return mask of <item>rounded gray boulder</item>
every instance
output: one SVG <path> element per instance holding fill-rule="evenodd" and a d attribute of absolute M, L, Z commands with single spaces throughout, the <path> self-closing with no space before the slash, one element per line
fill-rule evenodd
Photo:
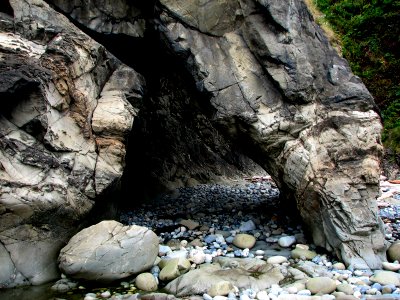
<path fill-rule="evenodd" d="M 84 229 L 71 238 L 69 242 L 61 251 L 59 257 L 59 266 L 61 271 L 70 277 L 80 279 L 102 281 L 112 281 L 127 277 L 150 269 L 154 262 L 158 253 L 159 243 L 156 234 L 147 228 L 135 225 L 129 226 L 124 226 L 120 223 L 115 221 L 102 221 L 102 222 Z"/>

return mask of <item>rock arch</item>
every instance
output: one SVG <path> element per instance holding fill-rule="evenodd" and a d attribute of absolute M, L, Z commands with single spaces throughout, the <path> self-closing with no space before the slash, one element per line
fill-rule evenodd
<path fill-rule="evenodd" d="M 287 197 L 295 200 L 301 215 L 311 232 L 315 244 L 334 252 L 349 265 L 356 268 L 379 268 L 386 255 L 382 226 L 377 214 L 375 200 L 379 192 L 379 166 L 382 150 L 380 139 L 381 124 L 372 98 L 358 77 L 353 75 L 346 61 L 337 55 L 313 20 L 304 3 L 298 0 L 287 3 L 269 0 L 205 1 L 192 0 L 179 7 L 178 1 L 162 0 L 154 4 L 155 15 L 135 13 L 139 8 L 130 8 L 120 29 L 138 39 L 144 33 L 142 26 L 153 26 L 163 45 L 184 67 L 206 107 L 207 114 L 199 114 L 207 128 L 191 126 L 205 136 L 205 129 L 212 136 L 218 134 L 229 139 L 232 145 L 239 144 L 252 159 L 269 172 Z M 0 14 L 0 77 L 0 93 L 9 104 L 0 117 L 0 257 L 7 269 L 0 279 L 1 286 L 42 283 L 56 277 L 55 257 L 58 251 L 89 213 L 98 197 L 117 185 L 125 168 L 126 138 L 143 105 L 146 88 L 145 79 L 131 68 L 123 64 L 102 46 L 83 33 L 66 18 L 41 0 L 10 0 L 15 19 Z M 245 162 L 222 142 L 216 148 L 204 154 L 220 153 L 214 159 L 239 164 Z M 24 99 L 25 107 L 13 96 L 16 91 L 32 91 Z M 128 22 L 132 16 L 147 18 L 146 22 Z M 104 32 L 108 28 L 91 23 L 90 28 Z M 185 120 L 177 120 L 177 126 L 185 125 Z M 85 25 L 78 14 L 72 15 Z M 189 108 L 202 110 L 197 104 Z M 48 1 L 58 4 L 63 1 Z M 186 98 L 183 92 L 179 99 Z M 41 248 L 48 254 L 44 257 Z"/>

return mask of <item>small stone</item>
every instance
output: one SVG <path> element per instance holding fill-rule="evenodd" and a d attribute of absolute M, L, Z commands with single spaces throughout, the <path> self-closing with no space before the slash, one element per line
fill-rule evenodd
<path fill-rule="evenodd" d="M 268 297 L 268 292 L 264 290 L 263 291 L 259 291 L 256 295 L 256 298 L 259 300 L 270 300 L 269 295 Z"/>
<path fill-rule="evenodd" d="M 217 296 L 213 297 L 213 300 L 227 300 L 228 298 L 224 296 Z"/>
<path fill-rule="evenodd" d="M 84 298 L 84 300 L 96 300 L 97 298 L 96 294 L 92 293 L 87 293 Z"/>
<path fill-rule="evenodd" d="M 156 278 L 150 273 L 142 273 L 137 276 L 135 280 L 135 283 L 138 289 L 149 292 L 156 291 L 158 288 L 158 286 Z"/>
<path fill-rule="evenodd" d="M 244 222 L 240 225 L 239 230 L 242 232 L 246 232 L 251 231 L 256 229 L 256 225 L 255 224 L 252 220 L 248 220 L 247 222 Z"/>
<path fill-rule="evenodd" d="M 159 256 L 163 256 L 173 251 L 172 250 L 169 246 L 162 245 L 159 245 Z"/>
<path fill-rule="evenodd" d="M 240 300 L 250 300 L 250 297 L 249 296 L 245 294 L 241 294 L 240 296 Z"/>
<path fill-rule="evenodd" d="M 293 236 L 284 236 L 280 238 L 279 238 L 278 242 L 279 246 L 286 248 L 291 246 L 296 243 L 296 238 Z"/>
<path fill-rule="evenodd" d="M 217 237 L 215 235 L 211 234 L 209 235 L 208 235 L 204 238 L 204 242 L 208 244 L 210 244 L 214 242 L 215 242 Z"/>
<path fill-rule="evenodd" d="M 382 285 L 386 285 L 393 284 L 397 286 L 399 286 L 400 284 L 399 278 L 397 273 L 391 271 L 387 271 L 377 270 L 371 278 L 370 276 L 370 280 L 373 282 L 376 282 L 381 284 Z"/>
<path fill-rule="evenodd" d="M 197 250 L 195 249 L 191 251 L 189 255 L 189 260 L 196 264 L 200 264 L 204 263 L 206 259 L 206 255 L 205 254 L 202 250 Z"/>
<path fill-rule="evenodd" d="M 110 291 L 106 291 L 100 294 L 102 298 L 107 298 L 111 297 L 111 292 Z"/>
<path fill-rule="evenodd" d="M 317 256 L 317 253 L 313 251 L 307 250 L 297 247 L 291 251 L 291 254 L 292 258 L 296 259 L 296 258 L 300 259 L 304 258 L 308 260 L 312 260 L 313 258 Z"/>
<path fill-rule="evenodd" d="M 400 261 L 400 242 L 395 242 L 397 243 L 394 243 L 388 248 L 387 253 L 388 258 L 392 261 Z"/>
<path fill-rule="evenodd" d="M 205 263 L 211 263 L 213 258 L 214 257 L 210 254 L 205 254 Z"/>
<path fill-rule="evenodd" d="M 203 293 L 203 299 L 206 300 L 213 300 L 213 298 L 209 295 L 205 293 L 204 295 Z"/>
<path fill-rule="evenodd" d="M 378 283 L 375 283 L 371 285 L 371 288 L 375 288 L 380 291 L 382 290 L 382 285 Z M 394 287 L 395 289 L 395 286 Z"/>
<path fill-rule="evenodd" d="M 361 298 L 362 295 L 360 291 L 355 291 L 353 295 L 355 297 L 358 299 Z"/>
<path fill-rule="evenodd" d="M 383 287 L 381 291 L 382 291 L 382 294 L 391 294 L 392 292 L 395 288 L 393 289 L 391 285 L 387 285 L 383 286 Z"/>
<path fill-rule="evenodd" d="M 335 300 L 336 298 L 336 297 L 332 295 L 329 295 L 325 294 L 327 295 L 322 295 L 321 298 L 321 300 Z"/>
<path fill-rule="evenodd" d="M 192 220 L 181 220 L 179 223 L 179 224 L 184 226 L 188 228 L 189 230 L 193 230 L 199 227 L 201 225 L 197 222 Z"/>
<path fill-rule="evenodd" d="M 287 258 L 283 256 L 272 256 L 267 259 L 267 263 L 272 264 L 281 264 L 285 262 L 287 262 Z"/>
<path fill-rule="evenodd" d="M 189 260 L 182 258 L 177 258 L 175 259 L 167 260 L 161 271 L 159 275 L 159 279 L 163 281 L 170 281 L 178 277 L 182 274 L 186 272 L 191 269 L 191 264 Z"/>
<path fill-rule="evenodd" d="M 287 288 L 286 287 L 286 291 L 290 294 L 297 294 L 298 290 L 297 287 L 293 286 L 291 286 Z"/>
<path fill-rule="evenodd" d="M 308 245 L 300 244 L 296 244 L 296 248 L 299 248 L 305 250 L 309 250 L 309 246 Z"/>
<path fill-rule="evenodd" d="M 304 296 L 311 296 L 311 294 L 312 294 L 310 290 L 304 289 L 306 290 L 300 290 L 297 294 L 297 295 Z"/>
<path fill-rule="evenodd" d="M 400 270 L 400 264 L 398 263 L 383 262 L 382 265 L 383 269 L 386 270 L 396 272 Z"/>
<path fill-rule="evenodd" d="M 354 291 L 353 287 L 350 285 L 346 283 L 341 283 L 343 284 L 339 284 L 336 288 L 336 289 L 338 292 L 342 292 L 346 294 L 347 295 L 353 295 Z"/>
<path fill-rule="evenodd" d="M 237 234 L 234 239 L 233 242 L 234 245 L 239 248 L 243 249 L 247 248 L 251 249 L 255 244 L 256 242 L 256 238 L 255 240 L 254 236 L 247 234 Z"/>
<path fill-rule="evenodd" d="M 333 269 L 340 270 L 346 270 L 346 267 L 343 263 L 339 262 L 337 263 L 336 263 L 332 265 Z"/>
<path fill-rule="evenodd" d="M 223 296 L 227 295 L 234 290 L 234 288 L 231 282 L 227 281 L 220 281 L 214 284 L 208 289 L 207 294 L 213 297 L 218 296 Z"/>
<path fill-rule="evenodd" d="M 316 277 L 308 280 L 306 284 L 306 288 L 311 291 L 312 294 L 322 293 L 323 294 L 329 294 L 336 290 L 336 281 L 328 277 Z"/>

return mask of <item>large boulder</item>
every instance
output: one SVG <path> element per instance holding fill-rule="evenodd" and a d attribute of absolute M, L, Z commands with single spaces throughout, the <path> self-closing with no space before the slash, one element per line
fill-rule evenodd
<path fill-rule="evenodd" d="M 215 111 L 213 120 L 230 138 L 248 146 L 247 153 L 269 172 L 286 198 L 296 204 L 316 244 L 336 253 L 346 264 L 356 268 L 379 268 L 385 257 L 385 247 L 382 224 L 377 215 L 376 199 L 379 193 L 379 164 L 383 149 L 380 137 L 382 127 L 373 99 L 359 78 L 352 73 L 347 62 L 337 54 L 329 44 L 321 29 L 317 26 L 303 1 L 253 0 L 231 1 L 210 1 L 203 3 L 196 1 L 186 1 L 183 5 L 179 1 L 161 0 L 161 14 L 157 25 L 168 49 L 182 60 L 195 82 L 197 89 L 207 96 Z M 204 13 L 212 9 L 213 15 Z"/>
<path fill-rule="evenodd" d="M 277 284 L 285 278 L 279 267 L 268 264 L 265 261 L 254 258 L 230 258 L 221 257 L 214 259 L 214 264 L 207 264 L 198 269 L 193 270 L 177 278 L 169 283 L 165 288 L 169 292 L 179 297 L 206 293 L 215 288 L 215 284 L 219 282 L 229 282 L 238 288 L 250 288 L 254 290 L 263 290 L 269 288 L 272 284 Z"/>
<path fill-rule="evenodd" d="M 157 257 L 159 245 L 157 235 L 150 230 L 144 227 L 134 225 L 130 226 L 124 226 L 116 221 L 104 221 L 84 229 L 72 237 L 66 246 L 60 251 L 59 260 L 59 266 L 61 271 L 69 277 L 80 279 L 98 281 L 111 281 L 127 277 L 150 269 L 153 265 Z"/>
<path fill-rule="evenodd" d="M 128 101 L 143 98 L 144 79 L 132 69 L 124 65 L 100 45 L 69 22 L 67 18 L 53 10 L 42 0 L 28 1 L 13 0 L 9 1 L 14 11 L 14 19 L 0 13 L 0 95 L 2 102 L 0 121 L 0 254 L 1 265 L 0 288 L 28 284 L 40 284 L 57 278 L 59 274 L 56 261 L 59 251 L 79 228 L 94 205 L 96 199 L 117 182 L 122 175 L 125 162 L 126 135 L 130 130 L 137 111 Z"/>

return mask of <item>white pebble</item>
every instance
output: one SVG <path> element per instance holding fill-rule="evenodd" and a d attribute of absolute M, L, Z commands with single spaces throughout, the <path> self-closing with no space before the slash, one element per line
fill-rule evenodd
<path fill-rule="evenodd" d="M 297 295 L 307 296 L 311 296 L 311 291 L 306 289 L 304 290 L 302 290 L 298 292 L 297 291 Z"/>
<path fill-rule="evenodd" d="M 283 256 L 272 256 L 267 259 L 267 263 L 274 264 L 280 264 L 286 262 L 287 262 L 287 258 Z"/>
<path fill-rule="evenodd" d="M 354 273 L 354 275 L 358 276 L 362 276 L 363 275 L 363 271 L 359 270 L 355 270 Z"/>
<path fill-rule="evenodd" d="M 101 292 L 101 297 L 104 298 L 109 298 L 111 296 L 111 292 L 110 291 L 106 291 L 102 293 Z"/>
<path fill-rule="evenodd" d="M 213 258 L 214 257 L 210 254 L 205 254 L 205 263 L 211 263 Z"/>
<path fill-rule="evenodd" d="M 249 296 L 245 294 L 241 294 L 240 296 L 240 300 L 250 300 L 250 297 Z"/>
<path fill-rule="evenodd" d="M 276 300 L 279 298 L 277 296 L 271 293 L 269 293 L 268 296 L 270 299 L 271 300 Z"/>
<path fill-rule="evenodd" d="M 206 300 L 212 300 L 213 298 L 209 295 L 205 293 L 204 295 L 203 293 L 203 299 Z"/>
<path fill-rule="evenodd" d="M 96 294 L 92 293 L 89 293 L 85 295 L 84 300 L 95 300 L 97 299 Z"/>
<path fill-rule="evenodd" d="M 286 248 L 291 246 L 292 245 L 296 243 L 296 237 L 294 236 L 284 236 L 280 238 L 279 238 L 278 242 L 279 246 Z"/>
<path fill-rule="evenodd" d="M 289 287 L 286 289 L 289 294 L 295 294 L 299 291 L 298 290 L 295 286 L 290 286 L 292 287 Z"/>
<path fill-rule="evenodd" d="M 355 291 L 353 295 L 354 297 L 359 298 L 360 298 L 362 294 L 361 293 L 360 291 Z"/>
<path fill-rule="evenodd" d="M 242 256 L 244 257 L 248 257 L 249 255 L 249 251 L 251 251 L 247 248 L 246 248 L 242 250 Z"/>
<path fill-rule="evenodd" d="M 256 294 L 256 298 L 259 300 L 270 300 L 270 296 L 269 298 L 267 291 L 263 290 L 264 291 L 261 291 Z"/>

